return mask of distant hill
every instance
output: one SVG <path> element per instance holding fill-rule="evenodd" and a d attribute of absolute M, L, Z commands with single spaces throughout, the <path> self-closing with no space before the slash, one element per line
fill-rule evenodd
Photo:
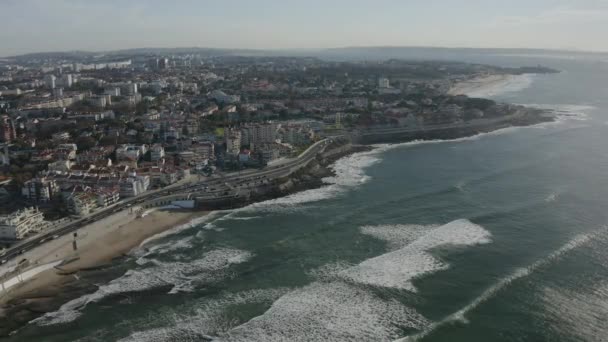
<path fill-rule="evenodd" d="M 333 60 L 375 60 L 398 59 L 445 60 L 463 60 L 463 57 L 471 57 L 487 55 L 497 55 L 531 57 L 582 58 L 597 58 L 608 59 L 608 53 L 601 53 L 559 50 L 525 49 L 497 49 L 463 48 L 419 47 L 348 47 L 321 49 L 231 49 L 196 47 L 182 47 L 178 48 L 136 48 L 101 52 L 77 51 L 31 53 L 7 58 L 19 60 L 24 59 L 73 59 L 127 56 L 145 56 L 181 54 L 197 54 L 205 57 L 228 56 L 287 56 L 300 57 L 307 56 Z"/>

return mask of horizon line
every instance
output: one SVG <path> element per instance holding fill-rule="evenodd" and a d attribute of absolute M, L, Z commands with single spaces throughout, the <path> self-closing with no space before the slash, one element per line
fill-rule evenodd
<path fill-rule="evenodd" d="M 272 52 L 305 51 L 314 51 L 318 52 L 332 50 L 361 49 L 395 49 L 399 48 L 451 50 L 517 50 L 538 51 L 556 53 L 565 53 L 608 54 L 608 50 L 587 50 L 564 48 L 543 48 L 521 47 L 494 47 L 438 46 L 410 45 L 353 45 L 346 46 L 306 48 L 302 47 L 282 48 L 249 48 L 227 47 L 191 46 L 157 47 L 141 47 L 121 48 L 105 50 L 97 50 L 75 49 L 48 51 L 27 52 L 18 54 L 0 56 L 0 59 L 7 59 L 16 58 L 29 55 L 44 54 L 77 53 L 76 52 L 93 54 L 94 53 L 106 54 L 134 50 L 167 50 L 190 49 L 225 50 L 231 51 Z"/>

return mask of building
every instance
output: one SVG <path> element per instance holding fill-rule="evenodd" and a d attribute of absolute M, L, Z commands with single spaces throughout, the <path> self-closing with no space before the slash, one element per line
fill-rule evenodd
<path fill-rule="evenodd" d="M 103 188 L 97 190 L 97 205 L 100 207 L 107 207 L 116 203 L 120 200 L 120 193 L 119 188 L 109 189 L 103 189 Z"/>
<path fill-rule="evenodd" d="M 5 216 L 0 216 L 0 239 L 5 240 L 15 240 L 22 239 L 31 233 L 36 233 L 42 231 L 48 227 L 48 223 L 44 220 L 43 214 L 37 208 L 32 207 L 17 211 Z"/>
<path fill-rule="evenodd" d="M 97 95 L 95 96 L 91 96 L 87 98 L 87 101 L 92 105 L 99 108 L 104 108 L 112 103 L 108 103 L 107 97 L 102 95 Z"/>
<path fill-rule="evenodd" d="M 205 142 L 201 142 L 196 145 L 193 145 L 191 148 L 194 153 L 200 158 L 198 159 L 206 160 L 214 158 L 215 154 L 214 148 L 214 144 L 212 142 L 206 141 Z"/>
<path fill-rule="evenodd" d="M 72 192 L 68 193 L 64 196 L 67 207 L 70 213 L 81 216 L 87 215 L 94 211 L 98 206 L 97 196 L 90 192 Z"/>
<path fill-rule="evenodd" d="M 70 134 L 67 132 L 57 132 L 59 133 L 52 134 L 52 140 L 56 142 L 67 141 L 71 138 Z"/>
<path fill-rule="evenodd" d="M 138 87 L 136 83 L 128 83 L 125 87 L 126 96 L 127 95 L 134 95 L 138 93 Z"/>
<path fill-rule="evenodd" d="M 261 158 L 264 163 L 268 163 L 279 158 L 280 156 L 280 150 L 276 148 L 274 148 L 270 145 L 260 149 L 261 157 Z"/>
<path fill-rule="evenodd" d="M 259 124 L 253 124 L 247 125 L 242 128 L 242 134 L 243 138 L 241 142 L 243 146 L 244 145 L 249 145 L 252 150 L 258 145 L 271 143 L 275 142 L 276 138 L 277 124 L 270 122 L 267 123 Z"/>
<path fill-rule="evenodd" d="M 45 84 L 47 88 L 52 89 L 54 89 L 56 86 L 56 80 L 57 80 L 56 76 L 52 75 L 46 75 L 44 79 Z"/>
<path fill-rule="evenodd" d="M 148 190 L 150 186 L 150 177 L 146 175 L 147 176 L 140 176 L 130 177 L 125 179 L 121 179 L 119 183 L 119 189 L 121 198 L 138 196 Z"/>
<path fill-rule="evenodd" d="M 390 88 L 390 82 L 388 78 L 379 78 L 378 84 L 379 88 Z"/>
<path fill-rule="evenodd" d="M 57 88 L 53 89 L 53 96 L 57 98 L 61 98 L 65 95 L 64 94 L 63 88 Z"/>
<path fill-rule="evenodd" d="M 119 87 L 109 87 L 104 89 L 104 93 L 105 95 L 116 96 L 121 96 L 121 92 Z"/>
<path fill-rule="evenodd" d="M 165 156 L 165 151 L 163 146 L 158 144 L 151 146 L 151 161 L 158 161 L 164 158 Z"/>
<path fill-rule="evenodd" d="M 162 58 L 158 60 L 158 68 L 162 70 L 170 68 L 169 67 L 169 60 L 166 58 Z"/>
<path fill-rule="evenodd" d="M 1 128 L 1 138 L 3 142 L 7 142 L 9 143 L 16 139 L 16 129 L 13 120 L 11 120 L 9 116 L 5 115 L 3 115 L 0 120 Z"/>
<path fill-rule="evenodd" d="M 210 92 L 208 96 L 215 101 L 220 104 L 233 104 L 239 102 L 241 100 L 240 96 L 236 95 L 228 95 L 222 91 L 220 90 L 215 90 L 211 92 Z"/>
<path fill-rule="evenodd" d="M 85 151 L 76 155 L 76 161 L 81 164 L 86 164 L 97 163 L 101 161 L 107 161 L 110 156 L 114 150 L 114 148 L 110 146 L 98 146 L 91 149 L 92 150 Z"/>
<path fill-rule="evenodd" d="M 71 74 L 66 74 L 62 76 L 61 82 L 64 87 L 68 87 L 68 88 L 72 86 L 74 82 L 73 75 Z"/>
<path fill-rule="evenodd" d="M 59 192 L 59 188 L 56 181 L 52 179 L 48 179 L 44 177 L 42 178 L 35 178 L 25 182 L 22 188 L 22 195 L 26 198 L 32 201 L 37 202 L 45 203 L 50 201 L 56 197 Z"/>
<path fill-rule="evenodd" d="M 228 129 L 227 129 L 225 133 L 226 149 L 226 153 L 233 155 L 237 155 L 240 151 L 241 145 L 241 131 L 237 129 L 230 128 Z"/>
<path fill-rule="evenodd" d="M 116 156 L 117 160 L 122 161 L 138 161 L 142 156 L 146 154 L 147 150 L 146 145 L 122 145 L 116 149 Z"/>

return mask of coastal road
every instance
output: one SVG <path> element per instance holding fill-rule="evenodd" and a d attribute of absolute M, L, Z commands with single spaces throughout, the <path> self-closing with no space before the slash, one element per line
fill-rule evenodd
<path fill-rule="evenodd" d="M 216 186 L 218 187 L 235 181 L 244 182 L 251 182 L 260 179 L 270 179 L 284 176 L 291 173 L 291 169 L 308 163 L 327 147 L 332 141 L 328 139 L 324 139 L 314 144 L 292 161 L 287 162 L 265 168 L 260 170 L 241 172 L 234 172 L 219 178 L 176 186 L 171 186 L 163 189 L 148 192 L 139 196 L 125 199 L 112 206 L 103 209 L 83 218 L 68 224 L 62 227 L 35 237 L 18 244 L 4 252 L 0 257 L 0 262 L 3 264 L 22 255 L 28 251 L 46 242 L 65 235 L 72 233 L 85 226 L 142 203 L 168 196 L 183 193 L 191 193 L 197 191 L 201 191 Z"/>

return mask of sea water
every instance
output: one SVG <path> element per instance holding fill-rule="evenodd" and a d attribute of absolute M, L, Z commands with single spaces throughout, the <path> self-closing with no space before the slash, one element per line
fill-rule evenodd
<path fill-rule="evenodd" d="M 214 213 L 211 217 L 176 229 L 147 242 L 100 279 L 97 291 L 76 299 L 20 329 L 7 341 L 198 341 L 205 338 L 220 341 L 603 341 L 608 334 L 608 243 L 608 64 L 587 59 L 578 61 L 553 58 L 482 55 L 462 56 L 463 60 L 513 66 L 544 64 L 564 71 L 556 75 L 540 75 L 507 84 L 503 92 L 493 87 L 485 95 L 500 100 L 555 109 L 559 114 L 558 122 L 523 128 L 512 128 L 463 139 L 375 146 L 375 150 L 346 157 L 333 165 L 337 176 L 324 179 L 327 186 L 235 210 Z"/>

